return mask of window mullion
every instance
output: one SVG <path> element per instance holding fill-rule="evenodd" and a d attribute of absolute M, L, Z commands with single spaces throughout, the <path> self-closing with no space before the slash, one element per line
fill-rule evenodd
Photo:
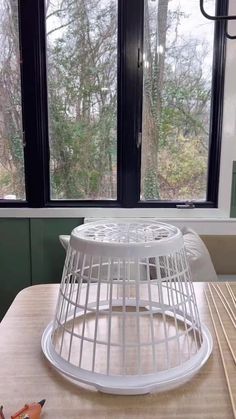
<path fill-rule="evenodd" d="M 214 206 L 217 207 L 218 203 L 219 182 L 220 170 L 221 144 L 223 117 L 224 78 L 225 74 L 226 46 L 226 21 L 217 21 L 215 24 L 215 31 L 214 42 L 215 48 L 214 52 L 212 88 L 212 101 L 211 106 L 212 112 L 211 116 L 209 140 L 209 151 L 208 174 L 207 199 L 214 202 Z M 228 13 L 228 1 L 218 0 L 216 7 L 216 13 L 219 15 L 224 15 Z"/>
<path fill-rule="evenodd" d="M 36 207 L 44 207 L 49 198 L 49 159 L 47 117 L 46 69 L 45 38 L 45 24 L 44 1 L 40 0 L 30 1 L 32 0 L 19 0 L 19 19 L 20 37 L 21 59 L 22 97 L 23 117 L 23 124 L 25 144 L 24 150 L 26 179 L 26 195 L 29 206 Z"/>
<path fill-rule="evenodd" d="M 143 0 L 120 0 L 119 21 L 119 54 L 120 59 L 118 71 L 118 164 L 118 197 L 123 207 L 131 207 L 136 206 L 140 196 L 140 162 L 141 154 L 138 145 L 138 141 L 141 124 L 142 79 L 142 68 L 141 64 L 142 50 L 143 24 Z"/>

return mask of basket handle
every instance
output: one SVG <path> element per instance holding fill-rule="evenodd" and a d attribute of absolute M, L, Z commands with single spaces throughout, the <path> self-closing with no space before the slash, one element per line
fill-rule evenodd
<path fill-rule="evenodd" d="M 65 250 L 67 251 L 70 239 L 70 236 L 68 235 L 59 235 L 59 240 Z"/>

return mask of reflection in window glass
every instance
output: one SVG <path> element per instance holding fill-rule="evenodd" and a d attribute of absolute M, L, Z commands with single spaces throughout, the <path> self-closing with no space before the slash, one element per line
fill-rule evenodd
<path fill-rule="evenodd" d="M 51 199 L 116 199 L 117 143 L 116 135 L 117 103 L 117 0 L 48 0 L 46 4 L 48 79 L 48 93 L 49 115 L 51 192 Z"/>
<path fill-rule="evenodd" d="M 143 102 L 143 130 L 141 200 L 206 200 L 211 102 L 212 65 L 213 53 L 214 24 L 205 19 L 201 14 L 198 0 L 145 0 L 144 45 L 143 63 L 144 71 Z M 206 7 L 209 12 L 214 12 L 214 0 L 207 0 Z"/>
<path fill-rule="evenodd" d="M 10 199 L 25 200 L 24 162 L 22 136 L 21 90 L 20 71 L 19 39 L 18 24 L 18 10 L 17 1 L 9 0 L 0 0 L 0 199 Z"/>

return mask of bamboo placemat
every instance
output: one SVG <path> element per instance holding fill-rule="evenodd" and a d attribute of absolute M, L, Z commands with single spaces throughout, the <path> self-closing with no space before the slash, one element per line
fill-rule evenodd
<path fill-rule="evenodd" d="M 236 300 L 234 287 L 235 286 L 229 283 L 221 284 L 208 284 L 208 289 L 205 293 L 205 295 L 210 313 L 219 348 L 220 353 L 230 398 L 234 419 L 236 419 L 236 342 L 235 337 L 236 333 L 236 305 L 235 300 Z"/>

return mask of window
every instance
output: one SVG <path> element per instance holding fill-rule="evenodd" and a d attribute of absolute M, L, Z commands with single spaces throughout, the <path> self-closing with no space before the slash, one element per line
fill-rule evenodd
<path fill-rule="evenodd" d="M 11 134 L 6 134 L 6 126 L 12 128 L 12 123 L 3 122 L 0 134 L 0 198 L 15 197 L 16 201 L 12 205 L 19 205 L 19 200 L 26 200 L 21 204 L 35 207 L 54 206 L 174 207 L 191 200 L 196 207 L 217 207 L 224 75 L 225 22 L 209 22 L 201 14 L 198 0 L 47 0 L 35 0 L 34 6 L 30 0 L 19 1 L 19 10 L 14 10 L 14 19 L 10 13 L 16 2 L 11 0 L 0 0 L 0 7 L 7 11 L 5 22 L 3 13 L 0 24 L 0 46 L 7 42 L 0 63 L 1 73 L 6 68 L 7 52 L 11 55 L 10 74 L 13 79 L 10 106 L 4 107 L 7 100 L 0 90 L 0 115 L 19 116 Z M 225 1 L 206 0 L 207 11 L 223 14 L 227 13 Z M 8 147 L 9 163 L 7 177 L 6 172 L 5 141 Z M 20 85 L 20 65 L 18 39 L 20 39 L 21 57 L 21 90 Z M 14 48 L 10 54 L 9 35 Z M 19 22 L 19 37 L 17 24 L 13 25 L 13 19 Z"/>
<path fill-rule="evenodd" d="M 117 0 L 103 1 L 90 1 L 63 2 L 61 7 L 53 1 L 48 2 L 46 21 L 47 35 L 47 53 L 48 65 L 47 69 L 49 117 L 50 168 L 50 190 L 52 199 L 117 199 L 117 193 L 117 61 Z"/>
<path fill-rule="evenodd" d="M 183 201 L 206 201 L 207 195 L 208 160 L 209 156 L 209 137 L 211 110 L 211 99 L 214 29 L 214 24 L 204 18 L 201 14 L 198 2 L 192 1 L 190 9 L 189 1 L 175 0 L 169 2 L 148 0 L 145 4 L 144 23 L 144 65 L 142 130 L 143 134 L 142 151 L 142 163 L 141 200 L 152 199 Z M 208 2 L 213 6 L 214 2 Z"/>
<path fill-rule="evenodd" d="M 18 15 L 17 2 L 5 0 L 0 0 L 0 101 L 0 200 L 14 199 L 21 200 L 25 199 L 24 159 L 23 146 L 23 138 L 21 108 L 21 91 L 20 68 L 20 58 L 18 28 Z"/>

